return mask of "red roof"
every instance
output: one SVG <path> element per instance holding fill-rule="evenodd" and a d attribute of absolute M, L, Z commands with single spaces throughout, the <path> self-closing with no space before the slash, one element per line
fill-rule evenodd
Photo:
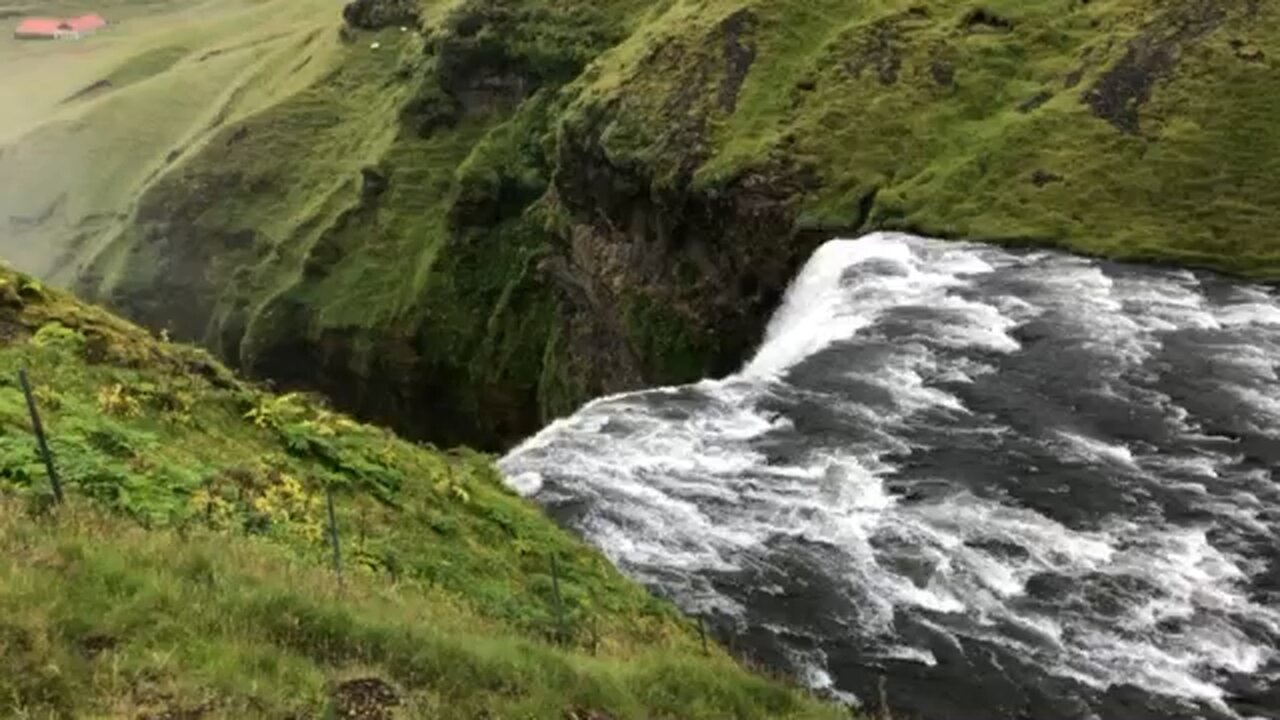
<path fill-rule="evenodd" d="M 80 32 L 97 29 L 107 25 L 107 21 L 101 16 L 97 14 L 88 14 L 66 20 L 65 24 L 75 31 Z"/>
<path fill-rule="evenodd" d="M 52 36 L 62 29 L 63 21 L 52 18 L 28 18 L 21 21 L 15 30 L 15 34 L 27 35 Z"/>
<path fill-rule="evenodd" d="M 40 17 L 27 18 L 21 21 L 15 30 L 15 35 L 19 37 L 47 37 L 52 38 L 64 33 L 82 33 L 91 32 L 106 26 L 107 22 L 100 14 L 89 14 L 69 19 L 44 18 Z"/>

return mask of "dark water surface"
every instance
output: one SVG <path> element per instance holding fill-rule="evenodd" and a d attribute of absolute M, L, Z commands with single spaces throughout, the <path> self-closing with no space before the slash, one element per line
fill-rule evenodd
<path fill-rule="evenodd" d="M 1280 485 L 1272 471 L 1280 462 L 1280 300 L 1260 289 L 1207 275 L 1104 264 L 1054 253 L 1023 253 L 888 234 L 825 244 L 797 278 L 760 351 L 741 373 L 725 380 L 605 398 L 544 430 L 501 461 L 508 480 L 600 548 L 625 571 L 690 611 L 706 613 L 740 647 L 837 695 L 875 705 L 879 675 L 900 718 L 1280 718 Z"/>

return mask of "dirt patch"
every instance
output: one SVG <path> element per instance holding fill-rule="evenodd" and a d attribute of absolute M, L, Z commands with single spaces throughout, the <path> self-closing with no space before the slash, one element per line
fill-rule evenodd
<path fill-rule="evenodd" d="M 3 347 L 20 343 L 25 342 L 30 339 L 32 335 L 32 330 L 21 323 L 8 318 L 0 318 L 0 347 Z M 3 645 L 4 638 L 0 636 L 0 645 Z M 0 301 L 7 302 L 7 298 Z"/>
<path fill-rule="evenodd" d="M 1043 187 L 1052 183 L 1062 182 L 1065 179 L 1060 175 L 1040 169 L 1038 169 L 1031 174 L 1030 181 L 1037 187 Z"/>
<path fill-rule="evenodd" d="M 946 87 L 954 86 L 955 70 L 951 64 L 940 61 L 933 61 L 930 66 L 930 74 L 933 79 L 939 86 Z"/>
<path fill-rule="evenodd" d="M 1099 78 L 1081 99 L 1090 106 L 1095 116 L 1105 120 L 1124 133 L 1137 134 L 1140 129 L 1139 110 L 1149 99 L 1156 83 L 1172 74 L 1184 48 L 1208 35 L 1225 21 L 1228 13 L 1220 0 L 1192 0 L 1178 3 L 1146 27 L 1137 37 L 1130 41 L 1126 54 Z"/>
<path fill-rule="evenodd" d="M 361 196 L 365 201 L 369 201 L 380 196 L 386 191 L 389 186 L 389 179 L 386 173 L 374 167 L 366 167 L 361 169 Z"/>
<path fill-rule="evenodd" d="M 845 66 L 848 72 L 856 78 L 868 69 L 873 70 L 882 84 L 887 86 L 897 83 L 902 63 L 901 55 L 898 45 L 899 34 L 896 23 L 899 18 L 893 17 L 874 23 L 860 40 L 860 46 L 854 59 Z"/>
<path fill-rule="evenodd" d="M 967 13 L 962 20 L 962 27 L 970 31 L 992 31 L 1005 32 L 1013 29 L 1014 23 L 1010 20 L 984 8 L 976 8 Z"/>
<path fill-rule="evenodd" d="M 106 652 L 115 649 L 119 644 L 119 639 L 112 635 L 105 633 L 95 632 L 83 636 L 78 643 L 78 647 L 82 655 L 89 659 L 93 659 Z"/>
<path fill-rule="evenodd" d="M 1249 62 L 1263 62 L 1265 59 L 1265 53 L 1259 48 L 1249 44 L 1239 39 L 1232 39 L 1230 44 L 1236 57 Z"/>
<path fill-rule="evenodd" d="M 722 22 L 721 27 L 723 34 L 723 47 L 726 69 L 719 91 L 719 103 L 724 112 L 732 113 L 736 107 L 737 99 L 746 77 L 756 57 L 756 50 L 754 46 L 744 41 L 743 36 L 751 31 L 755 26 L 756 18 L 749 10 L 741 10 L 732 14 Z"/>
<path fill-rule="evenodd" d="M 400 699 L 394 688 L 381 679 L 371 677 L 351 680 L 338 685 L 333 692 L 333 703 L 336 717 L 345 720 L 391 720 L 392 715 L 390 709 L 400 704 Z"/>
<path fill-rule="evenodd" d="M 0 624 L 0 649 L 11 657 L 21 653 L 30 653 L 34 647 L 34 641 L 31 633 L 26 628 L 16 625 Z"/>

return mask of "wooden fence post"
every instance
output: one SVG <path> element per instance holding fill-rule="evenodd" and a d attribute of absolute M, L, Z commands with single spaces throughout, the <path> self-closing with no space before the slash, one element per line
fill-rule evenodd
<path fill-rule="evenodd" d="M 60 480 L 56 470 L 52 454 L 48 446 L 36 403 L 25 368 L 19 368 L 19 379 L 29 412 L 39 451 L 47 472 L 53 491 L 55 502 L 61 504 L 64 498 Z"/>
<path fill-rule="evenodd" d="M 340 589 L 344 589 L 345 587 L 342 571 L 341 555 L 339 535 L 331 485 L 326 484 L 326 498 L 330 540 L 333 552 L 333 563 Z"/>
<path fill-rule="evenodd" d="M 551 567 L 553 587 L 553 595 L 557 626 L 557 640 L 563 644 L 566 640 L 566 631 L 564 621 L 564 612 L 563 603 L 560 591 L 558 563 L 555 553 L 551 553 Z"/>

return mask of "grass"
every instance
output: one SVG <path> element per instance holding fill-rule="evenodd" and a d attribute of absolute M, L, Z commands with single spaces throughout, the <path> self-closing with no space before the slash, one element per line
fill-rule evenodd
<path fill-rule="evenodd" d="M 561 117 L 554 193 L 569 208 L 573 253 L 596 258 L 638 253 L 626 266 L 582 267 L 582 284 L 612 287 L 623 299 L 596 311 L 639 355 L 640 373 L 647 383 L 669 384 L 732 371 L 751 350 L 791 273 L 821 239 L 890 228 L 943 237 L 1054 247 L 1114 259 L 1195 265 L 1266 280 L 1280 277 L 1280 237 L 1273 231 L 1280 155 L 1266 120 L 1277 112 L 1274 61 L 1280 54 L 1280 11 L 1249 2 L 1017 1 L 898 0 L 789 2 L 713 0 L 662 4 L 633 35 L 601 55 L 571 87 L 573 99 Z"/>
<path fill-rule="evenodd" d="M 985 2 L 880 0 L 873 2 L 764 3 L 726 0 L 708 3 L 675 3 L 647 32 L 606 55 L 579 100 L 578 114 L 588 118 L 606 105 L 610 124 L 600 140 L 615 159 L 639 158 L 657 178 L 671 177 L 690 144 L 706 143 L 706 156 L 694 172 L 693 187 L 713 188 L 780 162 L 816 174 L 821 184 L 799 198 L 802 226 L 846 228 L 859 224 L 860 198 L 877 191 L 867 227 L 905 228 L 950 237 L 1027 240 L 1115 258 L 1169 260 L 1268 278 L 1280 277 L 1280 245 L 1267 214 L 1280 198 L 1267 180 L 1280 168 L 1276 134 L 1264 126 L 1277 109 L 1269 64 L 1280 48 L 1280 13 L 1243 2 L 1219 3 L 1212 12 L 1196 2 Z M 714 108 L 709 93 L 700 93 L 692 105 L 711 129 L 693 141 L 662 121 L 702 73 L 720 74 L 718 49 L 705 40 L 725 18 L 743 10 L 756 19 L 748 35 L 756 54 L 732 113 Z M 1175 60 L 1168 69 L 1149 72 L 1151 96 L 1132 102 L 1141 124 L 1136 132 L 1119 129 L 1093 113 L 1083 95 L 1123 62 L 1131 42 L 1168 51 Z M 642 50 L 664 41 L 674 65 L 662 73 Z M 1004 25 L 969 24 L 966 19 L 979 6 Z M 1032 182 L 1039 170 L 1049 181 Z"/>
<path fill-rule="evenodd" d="M 1280 278 L 1280 242 L 1273 231 L 1280 146 L 1272 127 L 1279 95 L 1280 10 L 1251 0 L 810 0 L 420 1 L 418 27 L 339 33 L 338 12 L 328 5 L 246 0 L 181 7 L 165 3 L 112 5 L 136 18 L 91 43 L 0 49 L 32 71 L 0 88 L 21 88 L 34 102 L 0 104 L 0 137 L 15 137 L 0 156 L 0 218 L 13 218 L 0 246 L 20 266 L 69 284 L 145 324 L 206 345 L 247 372 L 322 391 L 348 410 L 418 437 L 499 449 L 593 395 L 639 384 L 666 384 L 731 371 L 749 353 L 791 274 L 822 237 L 881 229 L 1052 247 L 1115 258 L 1192 264 L 1264 279 Z M 102 77 L 112 86 L 65 105 L 56 102 Z"/>
<path fill-rule="evenodd" d="M 147 186 L 131 219 L 81 270 L 75 285 L 87 295 L 104 298 L 135 319 L 207 345 L 252 373 L 275 377 L 288 386 L 319 388 L 364 416 L 387 422 L 419 437 L 491 447 L 519 438 L 538 422 L 542 364 L 554 310 L 554 290 L 537 274 L 537 262 L 547 253 L 544 221 L 533 206 L 546 189 L 551 169 L 546 143 L 564 101 L 557 91 L 588 61 L 617 38 L 647 3 L 628 2 L 550 4 L 531 0 L 506 7 L 484 2 L 424 3 L 422 34 L 387 27 L 338 48 L 329 72 L 299 91 L 225 127 Z M 532 94 L 527 98 L 487 84 L 489 75 L 514 67 Z M 320 359 L 321 372 L 291 372 L 303 355 Z M 472 21 L 484 25 L 483 33 L 459 30 Z"/>
<path fill-rule="evenodd" d="M 267 540 L 194 529 L 183 534 L 145 529 L 73 503 L 52 516 L 33 521 L 12 498 L 0 500 L 0 650 L 7 671 L 0 678 L 0 710 L 8 717 L 146 717 L 259 718 L 332 717 L 541 718 L 560 720 L 568 712 L 606 712 L 614 718 L 835 718 L 843 715 L 775 683 L 752 676 L 719 653 L 707 658 L 689 649 L 634 648 L 624 653 L 589 654 L 536 641 L 471 610 L 461 598 L 424 585 L 384 583 L 369 575 L 355 575 L 340 592 L 328 572 Z M 384 682 L 394 697 L 382 714 L 351 715 L 353 680 Z"/>
<path fill-rule="evenodd" d="M 316 0 L 301 3 L 236 1 L 195 3 L 132 1 L 99 3 L 67 2 L 41 8 L 41 12 L 66 14 L 90 10 L 99 11 L 115 24 L 94 36 L 75 41 L 37 42 L 13 40 L 6 21 L 0 22 L 0 60 L 7 69 L 0 96 L 0 252 L 27 271 L 68 280 L 125 225 L 137 196 L 178 159 L 199 149 L 216 130 L 310 84 L 327 69 L 337 43 L 335 23 L 324 14 L 332 5 Z M 306 67 L 296 68 L 299 57 L 315 57 Z"/>
<path fill-rule="evenodd" d="M 0 273 L 0 588 L 0 714 L 12 717 L 130 717 L 167 712 L 204 717 L 299 717 L 340 710 L 351 679 L 375 678 L 394 690 L 404 716 L 561 718 L 574 707 L 622 718 L 830 718 L 840 713 L 778 683 L 751 675 L 718 649 L 705 656 L 690 622 L 619 575 L 605 560 L 506 489 L 487 457 L 466 451 L 443 452 L 355 422 L 304 395 L 274 395 L 242 382 L 200 350 L 152 338 L 147 332 L 21 275 L 5 270 Z M 15 375 L 27 366 L 70 503 L 53 507 Z M 330 572 L 323 496 L 333 491 L 345 561 L 345 592 Z M 557 557 L 563 614 L 557 614 L 549 559 Z"/>
<path fill-rule="evenodd" d="M 507 490 L 486 457 L 463 451 L 444 453 L 405 442 L 384 431 L 357 424 L 298 394 L 274 396 L 240 383 L 206 357 L 189 348 L 157 343 L 143 332 L 43 288 L 35 299 L 17 295 L 21 305 L 12 334 L 30 337 L 0 350 L 0 483 L 14 491 L 43 492 L 43 474 L 31 440 L 24 400 L 16 385 L 17 368 L 27 366 L 39 390 L 53 449 L 72 492 L 93 497 L 108 507 L 149 525 L 182 525 L 204 519 L 224 528 L 259 529 L 320 558 L 325 552 L 320 533 L 324 487 L 338 491 L 341 521 L 362 539 L 349 548 L 353 558 L 379 571 L 427 580 L 486 599 L 485 611 L 533 632 L 548 628 L 549 554 L 563 556 L 569 605 L 598 605 L 600 628 L 635 626 L 638 638 L 657 639 L 675 617 L 669 609 L 629 585 L 595 554 L 559 533 L 536 509 Z M 10 277 L 5 288 L 36 287 Z M 277 528 L 272 513 L 288 520 Z"/>

